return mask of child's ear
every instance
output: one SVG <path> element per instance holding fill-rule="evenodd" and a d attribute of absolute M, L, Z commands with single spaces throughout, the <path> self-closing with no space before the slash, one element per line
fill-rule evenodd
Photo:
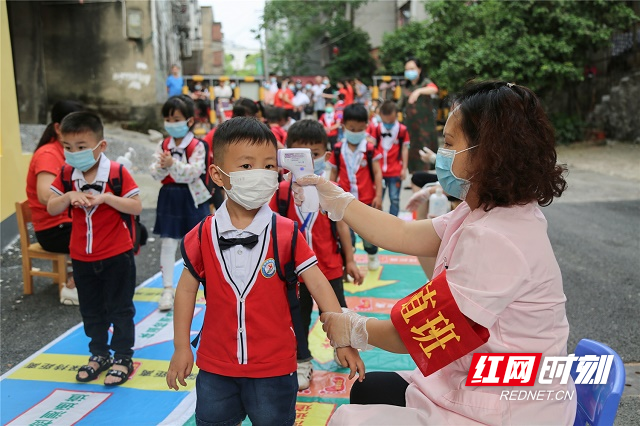
<path fill-rule="evenodd" d="M 325 161 L 328 161 L 331 155 L 331 153 L 332 152 L 328 151 L 324 154 Z"/>
<path fill-rule="evenodd" d="M 101 152 L 101 153 L 106 151 L 108 142 L 104 139 L 101 141 L 102 143 L 99 149 L 97 150 Z"/>
<path fill-rule="evenodd" d="M 187 121 L 187 124 L 190 129 L 195 123 L 195 119 L 194 117 L 190 117 Z"/>
<path fill-rule="evenodd" d="M 220 187 L 225 187 L 225 182 L 224 184 L 223 178 L 226 178 L 218 169 L 215 164 L 210 164 L 208 172 L 213 182 Z"/>

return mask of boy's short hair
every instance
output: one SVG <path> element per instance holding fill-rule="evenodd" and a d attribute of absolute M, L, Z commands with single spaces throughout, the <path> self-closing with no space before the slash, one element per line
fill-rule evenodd
<path fill-rule="evenodd" d="M 348 121 L 364 122 L 368 122 L 369 116 L 367 111 L 363 104 L 359 103 L 354 103 L 349 105 L 344 109 L 343 114 L 343 123 L 346 123 Z"/>
<path fill-rule="evenodd" d="M 287 133 L 286 146 L 290 148 L 293 143 L 308 145 L 322 144 L 326 147 L 328 142 L 328 138 L 323 126 L 318 121 L 305 119 L 303 120 L 297 121 L 290 126 Z"/>
<path fill-rule="evenodd" d="M 379 110 L 381 115 L 395 115 L 397 112 L 397 106 L 395 102 L 393 101 L 388 100 L 384 102 L 383 102 Z"/>
<path fill-rule="evenodd" d="M 93 113 L 84 111 L 76 112 L 67 115 L 60 124 L 60 132 L 63 134 L 77 134 L 85 132 L 91 132 L 101 141 L 104 137 L 103 124 L 99 116 Z"/>
<path fill-rule="evenodd" d="M 186 119 L 194 117 L 195 103 L 189 96 L 185 95 L 178 95 L 169 98 L 164 104 L 161 111 L 163 117 L 169 117 L 177 110 L 181 112 Z"/>
<path fill-rule="evenodd" d="M 219 165 L 222 161 L 226 150 L 229 145 L 242 142 L 252 145 L 271 144 L 277 151 L 277 142 L 275 137 L 268 126 L 254 117 L 234 117 L 224 122 L 217 127 L 213 138 L 214 162 Z"/>
<path fill-rule="evenodd" d="M 325 106 L 329 104 L 333 105 L 336 103 L 332 100 L 334 99 L 326 99 L 325 102 Z"/>
<path fill-rule="evenodd" d="M 283 108 L 275 107 L 269 107 L 265 108 L 265 117 L 269 123 L 277 123 L 282 120 L 286 120 L 286 112 Z"/>

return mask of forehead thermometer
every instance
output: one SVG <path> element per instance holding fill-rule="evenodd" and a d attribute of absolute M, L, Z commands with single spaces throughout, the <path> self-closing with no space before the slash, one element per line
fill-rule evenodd
<path fill-rule="evenodd" d="M 297 179 L 307 175 L 314 175 L 314 169 L 311 150 L 307 148 L 287 148 L 278 150 L 278 166 L 290 171 L 292 176 L 292 180 L 294 183 Z M 303 186 L 304 196 L 304 200 L 300 208 L 301 212 L 308 213 L 319 211 L 319 200 L 317 190 L 314 186 Z"/>

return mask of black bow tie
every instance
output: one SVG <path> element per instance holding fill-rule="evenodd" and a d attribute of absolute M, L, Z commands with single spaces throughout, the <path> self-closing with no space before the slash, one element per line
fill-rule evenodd
<path fill-rule="evenodd" d="M 390 133 L 381 133 L 381 137 L 391 137 L 392 135 L 392 133 L 388 132 Z"/>
<path fill-rule="evenodd" d="M 244 238 L 230 238 L 228 239 L 224 237 L 220 236 L 218 239 L 219 246 L 221 250 L 225 250 L 233 247 L 237 245 L 241 245 L 250 249 L 254 247 L 258 243 L 258 239 L 259 239 L 258 235 L 254 235 Z"/>
<path fill-rule="evenodd" d="M 86 184 L 82 186 L 80 190 L 83 191 L 85 191 L 89 189 L 93 189 L 99 192 L 102 192 L 102 185 L 96 184 Z"/>

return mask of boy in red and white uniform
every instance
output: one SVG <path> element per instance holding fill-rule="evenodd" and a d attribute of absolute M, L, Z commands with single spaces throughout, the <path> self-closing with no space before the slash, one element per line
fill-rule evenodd
<path fill-rule="evenodd" d="M 395 102 L 391 101 L 385 101 L 380 108 L 380 114 L 381 122 L 376 125 L 370 125 L 368 133 L 376 140 L 376 147 L 378 154 L 382 156 L 381 161 L 382 176 L 385 184 L 382 194 L 383 198 L 386 190 L 389 189 L 390 207 L 389 213 L 395 216 L 398 216 L 401 186 L 407 175 L 408 151 L 410 142 L 407 127 L 397 121 L 397 108 Z"/>
<path fill-rule="evenodd" d="M 382 207 L 382 174 L 379 161 L 381 156 L 376 150 L 374 144 L 370 142 L 366 131 L 368 123 L 368 114 L 364 106 L 356 103 L 345 108 L 343 117 L 344 139 L 335 146 L 329 159 L 332 169 L 329 180 L 337 182 L 344 191 L 352 193 L 359 201 L 378 209 Z M 364 249 L 369 254 L 368 270 L 376 270 L 380 266 L 377 254 L 378 248 L 363 240 Z M 352 232 L 352 239 L 355 244 L 355 237 Z"/>
<path fill-rule="evenodd" d="M 270 206 L 272 210 L 296 222 L 305 239 L 315 252 L 324 254 L 318 258 L 318 266 L 329 282 L 341 306 L 347 308 L 343 287 L 343 277 L 345 272 L 352 276 L 356 284 L 361 284 L 363 279 L 355 262 L 349 227 L 343 221 L 333 222 L 322 212 L 303 213 L 294 205 L 291 189 L 291 181 L 285 180 L 280 182 L 278 191 L 271 201 Z M 327 134 L 320 123 L 312 120 L 300 120 L 290 127 L 286 143 L 288 148 L 309 148 L 312 152 L 315 174 L 324 175 L 327 155 Z M 309 388 L 313 370 L 312 365 L 312 357 L 308 345 L 308 336 L 313 306 L 313 300 L 305 284 L 300 284 L 300 297 L 301 313 L 304 335 L 297 336 L 298 346 L 297 354 L 298 370 L 297 368 L 299 389 L 303 390 Z"/>
<path fill-rule="evenodd" d="M 271 107 L 267 107 L 265 112 L 265 116 L 267 123 L 275 137 L 278 143 L 278 149 L 284 148 L 286 141 L 287 135 L 287 131 L 283 129 L 283 125 L 287 122 L 286 112 L 283 108 Z"/>
<path fill-rule="evenodd" d="M 342 117 L 338 115 L 335 111 L 333 101 L 328 98 L 325 103 L 325 112 L 320 116 L 318 121 L 321 123 L 326 133 L 331 148 L 332 150 L 337 142 L 339 131 L 342 124 Z"/>
<path fill-rule="evenodd" d="M 248 414 L 251 421 L 266 424 L 293 424 L 295 420 L 295 405 L 298 388 L 296 369 L 296 338 L 291 317 L 286 282 L 280 276 L 277 265 L 292 262 L 295 274 L 302 278 L 321 309 L 331 312 L 341 312 L 341 308 L 330 285 L 318 267 L 316 257 L 291 220 L 279 216 L 272 212 L 268 205 L 278 186 L 276 139 L 268 126 L 250 117 L 235 117 L 221 124 L 214 135 L 214 162 L 209 171 L 214 182 L 226 190 L 228 197 L 219 209 L 186 235 L 181 245 L 185 267 L 179 280 L 174 307 L 174 352 L 167 374 L 168 387 L 178 390 L 177 381 L 184 386 L 193 366 L 193 355 L 190 345 L 191 325 L 199 283 L 204 283 L 207 302 L 197 359 L 199 371 L 196 383 L 197 401 L 195 411 L 196 421 L 205 424 L 240 424 Z M 351 366 L 351 379 L 357 370 L 362 377 L 364 367 L 357 351 L 351 348 L 342 348 L 337 351 L 342 364 Z M 297 237 L 294 251 L 292 238 Z"/>
<path fill-rule="evenodd" d="M 125 383 L 133 370 L 132 354 L 135 336 L 134 318 L 135 310 L 133 302 L 136 273 L 132 239 L 121 214 L 139 215 L 142 210 L 138 187 L 126 169 L 116 163 L 112 163 L 104 154 L 107 143 L 104 139 L 102 122 L 97 115 L 87 112 L 76 112 L 65 117 L 60 126 L 61 138 L 67 163 L 51 185 L 51 189 L 54 193 L 49 199 L 47 206 L 48 214 L 57 215 L 71 208 L 72 220 L 72 232 L 69 246 L 85 333 L 90 339 L 89 349 L 92 354 L 87 365 L 80 367 L 75 380 L 86 382 L 96 379 L 102 371 L 109 369 L 105 378 L 104 385 L 119 385 Z M 121 181 L 121 196 L 114 195 L 112 185 L 115 174 Z M 113 335 L 109 345 L 108 339 L 109 329 L 113 324 Z M 110 350 L 114 350 L 114 357 L 112 361 Z"/>

